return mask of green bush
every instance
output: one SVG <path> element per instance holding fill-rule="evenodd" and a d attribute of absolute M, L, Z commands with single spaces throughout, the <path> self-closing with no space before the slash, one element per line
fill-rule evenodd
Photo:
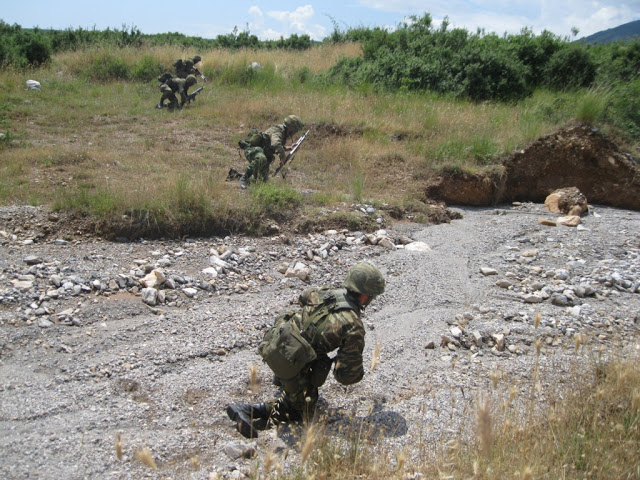
<path fill-rule="evenodd" d="M 598 76 L 599 83 L 614 83 L 634 81 L 640 74 L 640 39 L 636 39 L 624 42 L 619 42 L 609 45 L 598 45 L 595 50 L 599 61 Z"/>
<path fill-rule="evenodd" d="M 93 62 L 88 71 L 89 76 L 93 79 L 101 81 L 120 80 L 125 80 L 129 78 L 129 69 L 124 60 L 110 53 L 105 53 L 96 57 Z"/>
<path fill-rule="evenodd" d="M 0 20 L 0 66 L 9 65 L 19 68 L 26 68 L 32 66 L 36 67 L 50 61 L 52 49 L 49 38 L 38 29 L 30 30 L 24 30 L 18 25 L 11 26 Z"/>
<path fill-rule="evenodd" d="M 477 41 L 463 54 L 461 62 L 461 69 L 456 82 L 465 96 L 475 101 L 496 99 L 507 100 L 524 98 L 529 91 L 526 84 L 527 68 L 517 60 L 513 54 L 508 50 L 500 48 L 500 42 L 495 38 L 486 37 Z"/>
<path fill-rule="evenodd" d="M 612 91 L 610 95 L 611 101 L 611 108 L 608 115 L 610 121 L 637 142 L 640 137 L 640 78 L 637 78 L 632 82 L 617 85 Z"/>
<path fill-rule="evenodd" d="M 508 37 L 508 43 L 518 59 L 526 69 L 526 80 L 529 87 L 533 89 L 541 84 L 544 77 L 545 70 L 547 63 L 554 53 L 562 47 L 563 41 L 551 32 L 545 30 L 539 36 L 535 36 L 530 29 L 525 28 L 519 34 Z"/>
<path fill-rule="evenodd" d="M 579 121 L 584 122 L 589 124 L 593 124 L 602 117 L 609 102 L 610 92 L 605 88 L 591 88 L 585 95 L 581 97 L 577 105 L 576 117 Z"/>
<path fill-rule="evenodd" d="M 165 67 L 153 57 L 149 55 L 143 55 L 133 66 L 131 70 L 131 77 L 139 81 L 147 82 L 155 79 L 165 71 Z"/>
<path fill-rule="evenodd" d="M 302 84 L 306 83 L 311 79 L 313 75 L 311 71 L 308 67 L 302 67 L 294 72 L 293 79 L 296 83 Z"/>
<path fill-rule="evenodd" d="M 556 90 L 569 90 L 577 88 L 582 88 L 591 86 L 595 79 L 596 73 L 596 66 L 586 47 L 580 44 L 569 44 L 553 54 L 548 63 L 545 70 L 545 74 L 547 85 Z"/>
<path fill-rule="evenodd" d="M 51 57 L 51 47 L 49 41 L 42 35 L 33 33 L 28 35 L 21 48 L 23 54 L 27 61 L 29 66 L 38 66 L 48 62 Z"/>

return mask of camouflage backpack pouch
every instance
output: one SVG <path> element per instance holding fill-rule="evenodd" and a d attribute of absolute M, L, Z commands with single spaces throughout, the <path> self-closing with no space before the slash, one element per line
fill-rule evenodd
<path fill-rule="evenodd" d="M 258 352 L 269 366 L 276 376 L 286 380 L 293 378 L 301 371 L 304 366 L 316 359 L 316 352 L 306 339 L 302 336 L 296 319 L 300 315 L 290 312 L 278 318 L 273 326 L 265 335 L 258 348 Z"/>
<path fill-rule="evenodd" d="M 251 147 L 270 148 L 270 137 L 267 135 L 259 131 L 258 129 L 254 127 L 249 132 L 245 139 L 238 142 L 239 147 L 242 149 L 246 149 Z"/>

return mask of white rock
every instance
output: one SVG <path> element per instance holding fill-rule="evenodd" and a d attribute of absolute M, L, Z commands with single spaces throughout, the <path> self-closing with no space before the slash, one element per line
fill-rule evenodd
<path fill-rule="evenodd" d="M 212 256 L 211 255 L 210 260 L 211 265 L 219 267 L 226 270 L 231 269 L 231 265 L 217 256 Z"/>
<path fill-rule="evenodd" d="M 505 338 L 503 334 L 492 334 L 492 338 L 494 341 L 496 345 L 497 350 L 499 351 L 503 351 L 505 347 Z"/>
<path fill-rule="evenodd" d="M 499 272 L 495 269 L 486 267 L 482 267 L 480 270 L 481 273 L 486 276 L 495 275 L 499 274 L 497 273 Z"/>
<path fill-rule="evenodd" d="M 184 288 L 182 291 L 187 297 L 192 298 L 197 294 L 197 289 L 189 287 L 188 288 Z"/>
<path fill-rule="evenodd" d="M 393 241 L 386 237 L 382 238 L 378 240 L 378 245 L 384 248 L 391 250 L 395 250 L 395 245 Z"/>
<path fill-rule="evenodd" d="M 544 300 L 541 296 L 533 294 L 528 294 L 524 296 L 524 301 L 527 303 L 540 303 Z"/>
<path fill-rule="evenodd" d="M 33 80 L 32 81 L 31 79 L 26 81 L 26 85 L 29 90 L 41 91 L 41 86 L 40 82 Z"/>
<path fill-rule="evenodd" d="M 142 297 L 142 301 L 146 304 L 151 306 L 155 306 L 157 303 L 158 291 L 154 288 L 143 288 L 141 292 Z"/>
<path fill-rule="evenodd" d="M 155 269 L 139 281 L 144 286 L 149 288 L 153 288 L 157 287 L 161 285 L 166 281 L 166 277 L 162 271 L 157 269 Z"/>
<path fill-rule="evenodd" d="M 218 274 L 217 270 L 213 267 L 209 267 L 202 270 L 202 273 L 212 276 L 214 278 L 215 278 L 219 275 Z"/>
<path fill-rule="evenodd" d="M 431 251 L 431 249 L 426 243 L 418 241 L 417 241 L 409 243 L 404 246 L 406 250 L 422 252 L 427 252 Z"/>
<path fill-rule="evenodd" d="M 301 280 L 305 281 L 309 280 L 310 274 L 310 270 L 308 266 L 301 262 L 297 262 L 294 266 L 287 269 L 284 275 L 288 278 L 296 277 L 301 279 Z"/>
<path fill-rule="evenodd" d="M 25 281 L 14 280 L 10 281 L 13 283 L 14 288 L 20 291 L 25 292 L 33 288 L 34 284 L 34 283 L 30 281 Z"/>
<path fill-rule="evenodd" d="M 462 330 L 458 327 L 456 326 L 452 326 L 450 329 L 451 334 L 456 338 L 460 338 L 462 334 Z"/>

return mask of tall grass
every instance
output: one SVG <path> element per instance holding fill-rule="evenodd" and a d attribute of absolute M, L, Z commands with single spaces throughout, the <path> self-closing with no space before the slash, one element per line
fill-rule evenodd
<path fill-rule="evenodd" d="M 564 388 L 559 388 L 552 378 L 531 376 L 531 385 L 517 385 L 495 374 L 493 389 L 479 394 L 475 403 L 475 418 L 468 419 L 472 426 L 441 440 L 442 448 L 433 453 L 410 456 L 404 448 L 392 449 L 378 445 L 376 434 L 356 422 L 330 433 L 322 423 L 307 425 L 299 438 L 300 462 L 287 473 L 273 472 L 277 477 L 289 480 L 304 478 L 329 479 L 351 479 L 356 478 L 400 480 L 410 478 L 467 479 L 488 480 L 498 478 L 525 480 L 550 478 L 555 479 L 640 479 L 640 461 L 637 454 L 640 450 L 640 373 L 635 365 L 637 358 L 587 361 L 586 372 L 584 357 L 575 356 L 569 379 L 565 377 Z M 270 478 L 268 469 L 257 468 L 261 472 L 253 478 Z M 534 414 L 528 407 L 532 402 L 537 403 Z M 418 438 L 414 438 L 412 448 L 420 447 Z M 522 397 L 520 392 L 528 390 L 533 392 Z M 542 390 L 542 384 L 549 385 L 548 390 Z"/>
<path fill-rule="evenodd" d="M 580 121 L 590 124 L 594 124 L 602 118 L 610 101 L 611 93 L 606 87 L 590 88 L 581 99 L 577 105 L 576 118 Z"/>

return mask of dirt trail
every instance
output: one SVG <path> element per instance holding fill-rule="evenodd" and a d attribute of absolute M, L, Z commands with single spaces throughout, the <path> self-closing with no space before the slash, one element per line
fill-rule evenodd
<path fill-rule="evenodd" d="M 7 232 L 2 248 L 0 287 L 0 477 L 10 479 L 142 478 L 207 479 L 215 472 L 228 479 L 252 472 L 257 460 L 231 459 L 223 449 L 232 442 L 245 442 L 223 412 L 227 402 L 266 399 L 275 393 L 268 369 L 260 363 L 254 349 L 276 314 L 288 308 L 306 285 L 339 284 L 349 266 L 362 259 L 378 264 L 388 280 L 387 292 L 372 304 L 363 318 L 367 329 L 364 381 L 347 388 L 330 379 L 322 389 L 321 420 L 338 440 L 352 428 L 367 427 L 379 448 L 406 449 L 414 459 L 438 448 L 456 432 L 473 433 L 472 413 L 479 393 L 492 391 L 491 372 L 499 372 L 501 386 L 517 388 L 520 401 L 526 401 L 536 358 L 534 341 L 542 340 L 540 401 L 555 391 L 548 384 L 568 381 L 576 366 L 575 337 L 584 334 L 585 358 L 598 348 L 607 356 L 639 348 L 640 274 L 640 212 L 597 206 L 582 218 L 582 229 L 541 226 L 537 218 L 551 215 L 539 203 L 489 208 L 459 207 L 463 219 L 435 226 L 399 224 L 387 233 L 427 243 L 432 251 L 389 250 L 377 245 L 354 244 L 313 265 L 309 284 L 277 272 L 283 261 L 302 261 L 311 241 L 309 236 L 259 239 L 239 237 L 194 239 L 187 242 L 149 241 L 126 244 L 94 240 L 60 244 L 52 240 L 31 242 Z M 91 291 L 47 301 L 53 317 L 68 308 L 75 322 L 46 323 L 36 314 L 37 296 L 16 292 L 14 281 L 34 270 L 36 282 L 49 280 L 57 267 L 61 275 L 113 279 L 132 271 L 142 258 L 152 262 L 171 259 L 169 270 L 199 286 L 213 247 L 225 244 L 245 259 L 212 290 L 199 289 L 192 299 L 182 293 L 164 305 L 148 307 L 137 294 Z M 259 465 L 269 452 L 277 451 L 284 466 L 298 464 L 299 430 L 295 427 L 267 431 L 253 443 Z M 148 447 L 159 468 L 153 471 L 135 458 L 135 451 Z M 249 366 L 258 364 L 259 392 L 247 391 Z M 43 268 L 25 265 L 27 256 L 40 256 Z M 115 443 L 118 434 L 122 442 L 122 460 L 117 457 Z M 370 369 L 376 346 L 380 349 L 377 367 Z M 540 295 L 539 303 L 528 303 L 527 295 Z M 481 274 L 482 268 L 495 269 L 495 274 Z M 497 286 L 496 281 L 509 281 L 510 287 Z M 536 314 L 541 315 L 540 326 L 533 325 Z M 559 304 L 562 294 L 570 304 Z M 31 210 L 36 217 L 47 213 Z"/>

